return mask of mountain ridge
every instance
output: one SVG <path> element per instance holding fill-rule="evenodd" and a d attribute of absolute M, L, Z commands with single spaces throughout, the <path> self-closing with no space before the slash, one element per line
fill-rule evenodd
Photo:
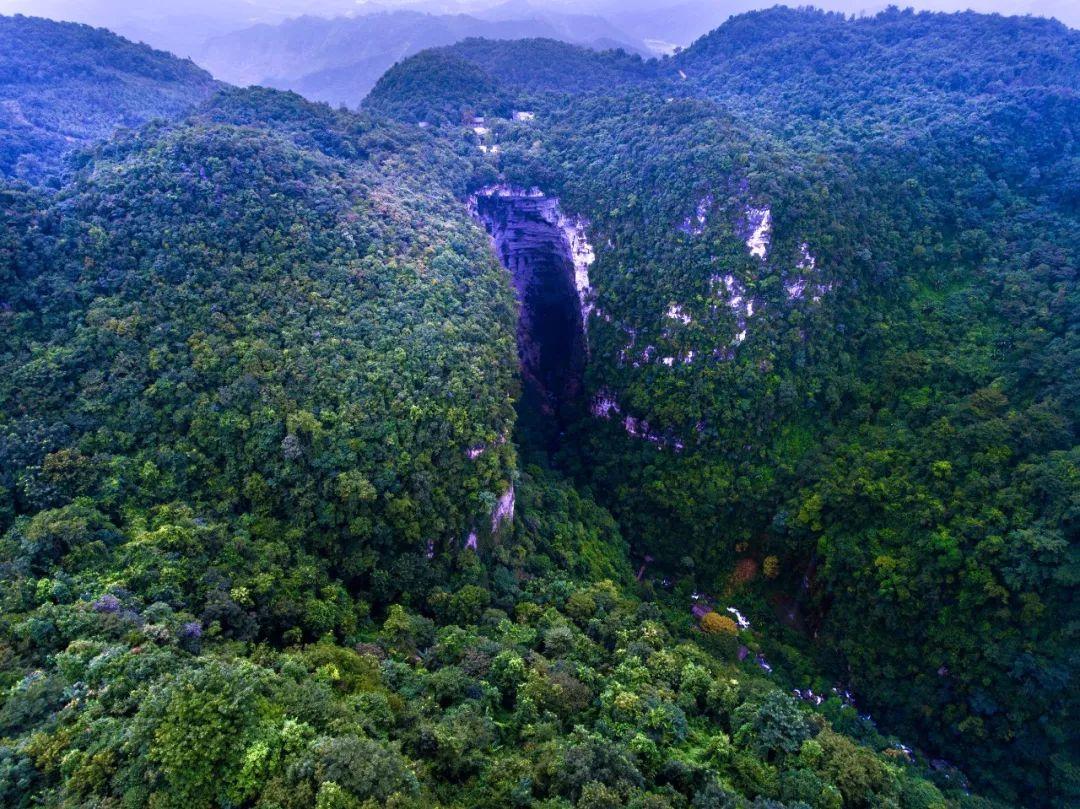
<path fill-rule="evenodd" d="M 1068 806 L 1077 792 L 1074 630 L 1077 539 L 1080 219 L 1076 37 L 1040 23 L 890 11 L 864 22 L 804 10 L 741 16 L 680 56 L 656 61 L 544 39 L 466 42 L 413 55 L 389 70 L 355 113 L 274 89 L 220 87 L 196 105 L 90 142 L 42 187 L 0 181 L 0 549 L 0 801 L 7 805 L 316 806 L 322 809 L 537 806 L 552 809 L 985 809 Z M 106 36 L 91 62 L 112 66 L 129 44 Z M 551 367 L 556 346 L 571 346 L 574 367 Z"/>
<path fill-rule="evenodd" d="M 136 127 L 156 116 L 175 116 L 199 104 L 218 88 L 210 75 L 190 62 L 125 40 L 108 31 L 74 23 L 57 24 L 34 17 L 0 17 L 0 40 L 6 48 L 0 56 L 6 68 L 0 83 L 0 96 L 3 100 L 3 140 L 0 144 L 0 173 L 38 180 L 55 171 L 64 155 L 76 147 L 110 135 L 116 125 Z M 44 56 L 55 48 L 68 55 L 62 60 Z M 96 58 L 107 54 L 111 62 Z"/>
<path fill-rule="evenodd" d="M 449 45 L 466 38 L 512 39 L 541 36 L 584 44 L 619 44 L 632 49 L 645 49 L 600 20 L 546 14 L 522 18 L 502 15 L 434 14 L 410 11 L 393 11 L 330 19 L 301 17 L 275 25 L 261 25 L 216 38 L 208 43 L 199 60 L 221 78 L 239 85 L 262 83 L 282 89 L 294 89 L 314 100 L 357 106 L 384 71 L 401 59 L 431 47 Z M 584 19 L 591 26 L 580 31 Z"/>

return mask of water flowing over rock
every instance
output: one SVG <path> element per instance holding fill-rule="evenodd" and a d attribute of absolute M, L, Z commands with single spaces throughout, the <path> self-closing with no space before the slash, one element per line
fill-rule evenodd
<path fill-rule="evenodd" d="M 746 630 L 750 629 L 751 625 L 749 621 L 737 608 L 731 607 L 726 607 L 727 611 L 733 615 L 740 629 Z"/>

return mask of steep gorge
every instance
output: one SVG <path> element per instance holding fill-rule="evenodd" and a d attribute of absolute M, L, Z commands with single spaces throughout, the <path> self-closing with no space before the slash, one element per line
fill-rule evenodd
<path fill-rule="evenodd" d="M 519 301 L 518 346 L 524 388 L 519 406 L 519 417 L 525 430 L 538 438 L 537 443 L 549 450 L 555 449 L 567 424 L 579 413 L 582 405 L 582 384 L 587 352 L 585 327 L 589 309 L 588 267 L 594 254 L 584 237 L 584 222 L 567 218 L 559 208 L 559 200 L 536 191 L 497 186 L 480 190 L 469 200 L 472 213 L 491 236 L 497 257 L 510 274 Z"/>

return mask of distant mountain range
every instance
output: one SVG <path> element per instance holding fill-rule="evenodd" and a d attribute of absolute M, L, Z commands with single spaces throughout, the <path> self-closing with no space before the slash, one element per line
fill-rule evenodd
<path fill-rule="evenodd" d="M 195 59 L 218 78 L 242 86 L 255 84 L 295 91 L 308 98 L 335 104 L 358 105 L 386 70 L 400 60 L 428 48 L 449 45 L 472 36 L 498 40 L 530 38 L 549 38 L 601 50 L 617 48 L 644 54 L 649 52 L 643 40 L 624 33 L 600 17 L 537 11 L 526 3 L 509 3 L 475 16 L 459 14 L 443 15 L 398 11 L 328 19 L 307 16 L 291 19 L 277 25 L 263 24 L 211 39 Z"/>

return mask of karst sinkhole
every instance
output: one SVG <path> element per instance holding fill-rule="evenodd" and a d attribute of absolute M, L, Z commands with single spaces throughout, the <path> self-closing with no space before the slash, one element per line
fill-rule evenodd
<path fill-rule="evenodd" d="M 580 415 L 586 354 L 584 287 L 576 279 L 584 269 L 575 265 L 575 257 L 582 264 L 581 246 L 571 242 L 583 240 L 582 223 L 568 220 L 560 211 L 558 199 L 533 191 L 518 191 L 502 187 L 477 193 L 470 202 L 474 215 L 491 235 L 498 258 L 510 274 L 519 304 L 517 339 L 524 391 L 518 405 L 520 430 L 539 449 L 555 451 L 569 422 Z"/>

